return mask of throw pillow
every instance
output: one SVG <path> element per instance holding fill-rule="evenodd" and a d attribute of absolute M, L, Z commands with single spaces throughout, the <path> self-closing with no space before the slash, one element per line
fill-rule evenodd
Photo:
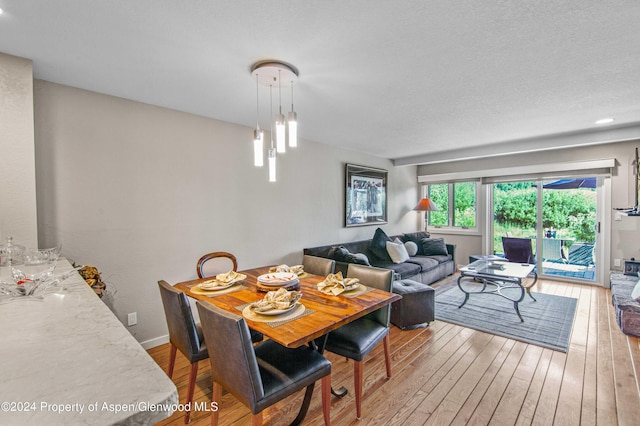
<path fill-rule="evenodd" d="M 399 242 L 386 241 L 386 247 L 387 251 L 393 263 L 397 264 L 402 263 L 409 259 L 409 255 L 403 243 L 395 240 Z"/>
<path fill-rule="evenodd" d="M 391 261 L 386 248 L 386 242 L 391 240 L 381 228 L 377 228 L 371 241 L 370 246 L 370 251 L 378 258 L 383 261 Z"/>
<path fill-rule="evenodd" d="M 413 233 L 407 233 L 403 234 L 403 241 L 406 242 L 410 241 L 414 242 L 417 246 L 418 250 L 416 254 L 420 255 L 424 254 L 422 250 L 422 240 L 425 238 L 429 238 L 430 234 L 426 232 L 417 232 Z"/>
<path fill-rule="evenodd" d="M 341 246 L 337 247 L 335 247 L 332 258 L 337 261 L 347 262 L 346 261 L 346 257 L 351 253 L 345 247 Z"/>
<path fill-rule="evenodd" d="M 633 299 L 639 302 L 640 302 L 640 279 L 636 284 L 632 291 L 631 296 Z"/>
<path fill-rule="evenodd" d="M 406 249 L 410 257 L 415 256 L 418 252 L 418 246 L 415 242 L 411 241 L 408 241 L 404 243 Z"/>
<path fill-rule="evenodd" d="M 365 254 L 361 253 L 350 253 L 346 256 L 347 262 L 352 263 L 359 264 L 367 266 L 371 266 L 368 258 Z"/>
<path fill-rule="evenodd" d="M 443 238 L 424 238 L 422 241 L 422 245 L 423 251 L 425 256 L 434 255 L 449 255 Z"/>

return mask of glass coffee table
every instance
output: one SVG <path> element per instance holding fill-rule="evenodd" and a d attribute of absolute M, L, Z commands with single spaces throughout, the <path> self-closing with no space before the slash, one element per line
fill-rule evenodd
<path fill-rule="evenodd" d="M 519 304 L 524 298 L 527 293 L 535 302 L 536 300 L 530 293 L 531 288 L 537 281 L 537 274 L 534 270 L 535 265 L 529 264 L 513 263 L 493 259 L 489 260 L 478 260 L 460 269 L 460 276 L 458 280 L 458 286 L 465 295 L 465 299 L 459 308 L 463 307 L 467 302 L 471 294 L 495 294 L 513 302 L 515 310 L 520 320 L 525 322 L 519 310 Z"/>

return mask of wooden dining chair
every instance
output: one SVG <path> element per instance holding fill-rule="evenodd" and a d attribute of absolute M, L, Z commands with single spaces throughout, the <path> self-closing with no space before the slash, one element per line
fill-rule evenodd
<path fill-rule="evenodd" d="M 168 371 L 168 376 L 172 378 L 175 362 L 177 349 L 189 360 L 191 367 L 189 379 L 187 401 L 184 420 L 185 424 L 189 423 L 190 417 L 189 408 L 193 399 L 199 361 L 205 359 L 209 356 L 200 325 L 195 323 L 189 303 L 185 293 L 176 289 L 165 281 L 162 280 L 158 282 L 168 328 L 171 347 Z"/>
<path fill-rule="evenodd" d="M 303 260 L 303 267 L 305 272 L 315 275 L 326 276 L 334 273 L 335 267 L 335 260 L 308 255 L 304 255 Z"/>
<path fill-rule="evenodd" d="M 210 358 L 213 387 L 212 401 L 220 403 L 224 388 L 252 411 L 252 426 L 262 425 L 263 419 L 262 413 L 264 409 L 304 388 L 314 385 L 321 378 L 323 415 L 325 425 L 330 425 L 330 409 L 331 363 L 317 351 L 308 346 L 304 346 L 293 349 L 284 347 L 272 340 L 268 340 L 256 346 L 252 346 L 249 329 L 243 317 L 223 310 L 207 302 L 197 301 L 197 307 L 203 328 L 205 340 L 210 344 Z M 211 425 L 217 425 L 220 407 L 212 412 Z"/>
<path fill-rule="evenodd" d="M 227 252 L 220 251 L 218 252 L 214 252 L 203 255 L 197 262 L 197 274 L 199 278 L 205 278 L 214 276 L 220 273 L 231 271 L 229 270 L 237 271 L 238 266 L 236 257 L 232 254 Z"/>
<path fill-rule="evenodd" d="M 337 329 L 330 332 L 327 338 L 325 349 L 341 356 L 354 360 L 354 383 L 357 419 L 361 419 L 361 408 L 363 381 L 363 360 L 382 340 L 384 350 L 387 379 L 391 377 L 391 366 L 389 348 L 390 305 L 387 305 Z M 348 264 L 347 277 L 358 278 L 361 284 L 389 292 L 391 292 L 393 275 L 392 270 L 354 264 Z"/>
<path fill-rule="evenodd" d="M 236 258 L 232 253 L 221 251 L 204 254 L 197 262 L 197 271 L 198 277 L 202 279 L 205 278 L 214 277 L 218 274 L 227 272 L 231 270 L 236 271 L 238 267 Z M 256 343 L 261 341 L 265 338 L 263 334 L 251 329 L 252 342 Z"/>

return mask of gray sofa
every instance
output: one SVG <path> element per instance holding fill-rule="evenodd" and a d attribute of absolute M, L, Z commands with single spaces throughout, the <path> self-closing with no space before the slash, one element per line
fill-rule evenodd
<path fill-rule="evenodd" d="M 303 249 L 304 254 L 332 259 L 336 260 L 336 272 L 341 271 L 345 275 L 349 263 L 369 264 L 378 267 L 394 270 L 394 280 L 413 280 L 427 285 L 453 274 L 456 268 L 454 257 L 455 246 L 445 243 L 447 254 L 427 255 L 418 253 L 402 263 L 394 263 L 388 258 L 382 258 L 372 245 L 372 239 L 359 241 L 339 243 Z M 422 249 L 423 239 L 429 239 L 429 233 L 420 232 L 387 237 L 394 241 L 398 237 L 402 242 L 413 241 Z"/>
<path fill-rule="evenodd" d="M 631 296 L 634 287 L 638 281 L 639 277 L 635 275 L 624 275 L 620 273 L 610 273 L 610 280 L 612 300 L 615 311 L 616 320 L 622 332 L 629 335 L 640 337 L 640 302 L 634 300 Z"/>

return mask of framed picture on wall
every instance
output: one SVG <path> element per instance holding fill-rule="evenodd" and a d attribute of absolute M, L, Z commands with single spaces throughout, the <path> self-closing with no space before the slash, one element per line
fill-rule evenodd
<path fill-rule="evenodd" d="M 387 170 L 380 169 L 351 164 L 346 164 L 346 170 L 345 175 L 346 179 L 345 192 L 346 196 L 345 209 L 345 227 L 372 225 L 378 225 L 387 223 L 387 178 L 388 174 Z"/>

